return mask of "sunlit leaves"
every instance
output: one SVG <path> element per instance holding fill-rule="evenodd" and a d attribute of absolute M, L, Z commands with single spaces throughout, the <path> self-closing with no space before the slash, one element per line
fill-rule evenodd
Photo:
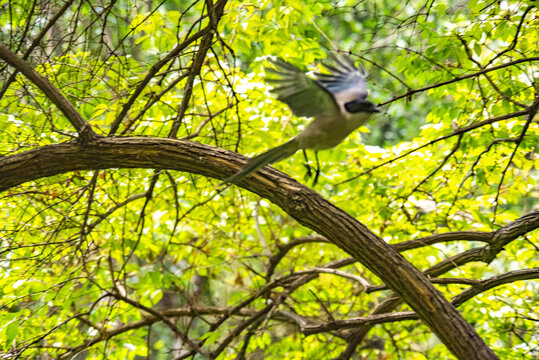
<path fill-rule="evenodd" d="M 380 114 L 336 148 L 319 154 L 322 175 L 315 189 L 392 244 L 450 231 L 494 231 L 537 206 L 539 125 L 522 116 L 502 120 L 450 137 L 454 132 L 492 118 L 523 110 L 534 101 L 537 69 L 526 61 L 489 72 L 483 70 L 537 55 L 538 34 L 535 8 L 525 14 L 525 3 L 474 1 L 456 4 L 436 2 L 426 9 L 423 2 L 374 2 L 229 1 L 199 75 L 193 78 L 192 94 L 183 117 L 179 118 L 192 65 L 201 42 L 195 42 L 153 77 L 132 104 L 118 131 L 121 136 L 167 136 L 173 122 L 180 121 L 178 136 L 251 156 L 295 136 L 310 120 L 293 117 L 288 108 L 270 95 L 264 80 L 266 57 L 279 56 L 310 70 L 335 46 L 368 68 L 370 98 L 380 103 L 424 87 L 431 88 L 388 103 Z M 144 357 L 167 358 L 174 350 L 174 338 L 161 321 L 105 339 L 108 332 L 151 318 L 142 306 L 162 311 L 199 305 L 231 308 L 261 291 L 245 308 L 257 311 L 274 302 L 290 283 L 271 283 L 349 256 L 332 244 L 314 241 L 291 247 L 275 265 L 271 278 L 266 278 L 271 258 L 295 241 L 311 234 L 273 205 L 234 186 L 215 196 L 215 181 L 186 173 L 133 169 L 112 169 L 58 175 L 13 189 L 1 198 L 0 329 L 0 350 L 20 349 L 31 340 L 46 335 L 42 343 L 24 351 L 24 356 L 59 355 L 66 349 L 83 345 L 87 359 Z M 31 56 L 32 65 L 67 97 L 100 135 L 104 135 L 151 68 L 185 38 L 209 24 L 204 2 L 168 2 L 157 10 L 120 1 L 106 24 L 97 22 L 106 8 L 83 3 L 79 13 L 68 12 L 66 16 L 84 15 L 98 23 L 75 29 L 64 19 L 65 33 L 80 39 L 49 53 Z M 537 289 L 533 282 L 523 280 L 483 293 L 460 307 L 465 316 L 502 358 L 526 356 L 536 351 L 535 324 Z M 71 140 L 75 130 L 46 96 L 19 74 L 0 100 L 0 155 L 6 156 L 53 143 Z M 278 308 L 320 321 L 368 315 L 389 292 L 364 293 L 361 286 L 347 278 L 325 273 L 286 295 Z M 293 324 L 263 318 L 246 346 L 246 331 L 232 341 L 220 358 L 234 358 L 245 345 L 247 353 L 263 353 L 266 358 L 329 358 L 339 356 L 346 344 L 332 333 L 304 337 Z M 403 358 L 450 358 L 447 350 L 417 321 L 375 326 L 367 336 L 385 339 L 385 348 L 362 348 L 360 357 L 396 355 Z M 479 279 L 521 268 L 537 267 L 537 234 L 532 233 L 511 243 L 488 265 L 476 261 L 451 271 L 446 276 Z M 185 317 L 171 317 L 183 331 L 212 350 L 245 318 L 236 317 L 213 332 L 208 329 L 221 315 L 202 315 L 192 322 Z M 424 247 L 402 254 L 423 271 L 452 256 L 484 245 L 464 240 Z M 1 34 L 20 34 L 25 7 L 17 4 L 10 13 L 0 13 Z M 307 184 L 303 156 L 299 153 L 274 167 Z M 340 269 L 376 285 L 381 281 L 357 263 Z M 436 285 L 449 299 L 468 286 Z M 138 302 L 140 308 L 120 299 Z"/>

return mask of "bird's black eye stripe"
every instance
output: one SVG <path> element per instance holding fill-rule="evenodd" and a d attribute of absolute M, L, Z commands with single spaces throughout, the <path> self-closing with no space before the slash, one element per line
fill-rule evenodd
<path fill-rule="evenodd" d="M 368 112 L 374 112 L 374 108 L 373 104 L 368 101 L 362 100 L 354 100 L 354 101 L 346 103 L 344 106 L 347 111 L 351 113 Z"/>

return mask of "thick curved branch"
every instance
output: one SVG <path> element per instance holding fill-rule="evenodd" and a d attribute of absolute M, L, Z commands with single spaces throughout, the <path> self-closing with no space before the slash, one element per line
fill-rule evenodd
<path fill-rule="evenodd" d="M 402 242 L 390 245 L 399 252 L 414 249 L 439 243 L 457 241 L 474 241 L 490 243 L 494 237 L 494 233 L 469 231 L 459 231 L 455 232 L 436 234 L 417 239 Z"/>
<path fill-rule="evenodd" d="M 412 311 L 408 311 L 404 312 L 400 312 L 385 314 L 376 314 L 365 317 L 353 318 L 341 320 L 337 320 L 329 322 L 325 322 L 320 324 L 310 324 L 303 327 L 302 332 L 306 335 L 311 335 L 313 334 L 331 331 L 356 328 L 360 326 L 371 326 L 384 323 L 395 322 L 409 320 L 417 320 L 418 318 L 416 314 Z"/>
<path fill-rule="evenodd" d="M 464 252 L 455 255 L 444 260 L 425 271 L 425 275 L 436 277 L 453 269 L 464 264 L 475 261 L 489 263 L 502 251 L 504 247 L 512 241 L 525 234 L 539 228 L 539 210 L 536 210 L 502 227 L 492 234 L 492 240 L 486 246 L 478 248 L 474 248 Z"/>
<path fill-rule="evenodd" d="M 364 317 L 352 318 L 343 320 L 339 320 L 317 324 L 308 324 L 301 326 L 303 333 L 307 335 L 329 331 L 349 329 L 365 326 L 369 327 L 377 324 L 410 320 L 418 320 L 417 315 L 412 311 L 398 312 L 391 313 L 375 314 Z M 453 298 L 452 303 L 458 307 L 475 296 L 491 289 L 495 287 L 521 280 L 529 280 L 539 278 L 539 267 L 532 269 L 526 269 L 513 271 L 484 280 L 471 282 L 472 287 L 464 291 Z M 454 281 L 454 283 L 462 283 L 462 279 L 452 279 L 460 281 Z"/>
<path fill-rule="evenodd" d="M 436 243 L 444 241 L 469 240 L 470 241 L 483 241 L 488 243 L 486 247 L 472 249 L 444 260 L 428 269 L 423 273 L 430 277 L 436 277 L 453 269 L 470 262 L 476 261 L 491 262 L 493 255 L 498 253 L 511 241 L 527 233 L 539 228 L 539 211 L 534 211 L 512 222 L 492 233 L 474 232 L 461 232 L 438 234 L 423 238 L 392 245 L 397 251 L 402 251 Z M 390 296 L 376 307 L 370 315 L 376 315 L 389 313 L 398 307 L 402 302 L 401 298 L 394 296 Z M 373 325 L 374 324 L 364 323 L 352 332 L 349 338 L 349 342 L 348 349 L 354 349 L 361 342 Z M 386 285 L 368 287 L 365 291 L 368 293 L 387 289 Z"/>
<path fill-rule="evenodd" d="M 445 259 L 423 272 L 430 277 L 437 277 L 455 268 L 474 261 L 487 263 L 490 263 L 507 244 L 521 236 L 534 230 L 539 228 L 539 210 L 537 210 L 525 215 L 518 219 L 491 233 L 485 232 L 459 232 L 439 234 L 432 235 L 424 238 L 408 241 L 392 245 L 393 248 L 399 252 L 433 244 L 441 242 L 462 240 L 471 241 L 480 241 L 488 243 L 484 247 L 474 248 Z M 387 286 L 382 285 L 365 288 L 367 293 L 383 290 L 387 290 Z"/>
<path fill-rule="evenodd" d="M 487 263 L 490 263 L 505 246 L 518 237 L 539 228 L 539 210 L 536 210 L 520 218 L 497 230 L 494 235 L 492 243 L 489 244 L 482 249 L 482 260 Z"/>
<path fill-rule="evenodd" d="M 96 139 L 97 136 L 92 129 L 89 124 L 80 114 L 70 102 L 61 94 L 59 90 L 48 81 L 49 80 L 36 71 L 25 61 L 20 58 L 4 46 L 0 45 L 0 58 L 23 74 L 47 96 L 62 112 L 73 126 L 74 126 L 83 142 L 91 142 Z"/>
<path fill-rule="evenodd" d="M 351 255 L 378 276 L 415 310 L 418 315 L 457 357 L 464 359 L 497 359 L 495 355 L 477 334 L 473 328 L 428 280 L 425 276 L 414 267 L 384 241 L 355 219 L 323 198 L 318 194 L 272 168 L 266 167 L 261 171 L 239 182 L 241 186 L 269 200 L 280 207 L 301 224 L 319 233 Z M 76 170 L 115 168 L 149 168 L 185 171 L 219 179 L 224 179 L 238 170 L 245 160 L 234 153 L 205 145 L 182 140 L 145 138 L 102 138 L 93 143 L 85 145 L 72 142 L 47 146 L 0 159 L 0 190 L 4 190 L 30 180 Z M 468 339 L 463 343 L 462 338 Z"/>
<path fill-rule="evenodd" d="M 499 286 L 521 280 L 539 279 L 539 268 L 534 268 L 532 269 L 527 269 L 517 270 L 502 274 L 479 282 L 453 298 L 452 303 L 457 307 L 468 300 L 477 295 L 493 288 Z"/>

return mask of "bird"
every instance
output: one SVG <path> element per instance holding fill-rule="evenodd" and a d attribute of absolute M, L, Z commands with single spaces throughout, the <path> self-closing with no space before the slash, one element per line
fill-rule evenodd
<path fill-rule="evenodd" d="M 287 104 L 294 116 L 314 118 L 301 132 L 288 141 L 263 153 L 249 159 L 243 167 L 235 174 L 224 180 L 223 184 L 229 183 L 236 184 L 245 177 L 255 172 L 264 166 L 278 162 L 291 156 L 299 150 L 311 149 L 316 151 L 330 149 L 341 143 L 348 135 L 367 121 L 372 114 L 380 112 L 379 108 L 366 99 L 368 95 L 364 68 L 360 64 L 357 68 L 351 58 L 344 54 L 335 54 L 331 53 L 328 57 L 329 62 L 322 62 L 325 73 L 317 72 L 312 78 L 295 66 L 279 57 L 269 62 L 274 66 L 266 68 L 266 73 L 272 76 L 265 79 L 273 87 L 269 92 L 276 95 L 278 100 Z"/>

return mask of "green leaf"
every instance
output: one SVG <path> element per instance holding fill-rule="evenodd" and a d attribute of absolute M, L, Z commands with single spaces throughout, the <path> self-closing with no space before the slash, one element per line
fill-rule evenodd
<path fill-rule="evenodd" d="M 6 346 L 10 346 L 13 341 L 17 336 L 19 331 L 19 321 L 16 319 L 14 319 L 5 326 L 5 333 L 6 339 L 5 337 Z"/>

